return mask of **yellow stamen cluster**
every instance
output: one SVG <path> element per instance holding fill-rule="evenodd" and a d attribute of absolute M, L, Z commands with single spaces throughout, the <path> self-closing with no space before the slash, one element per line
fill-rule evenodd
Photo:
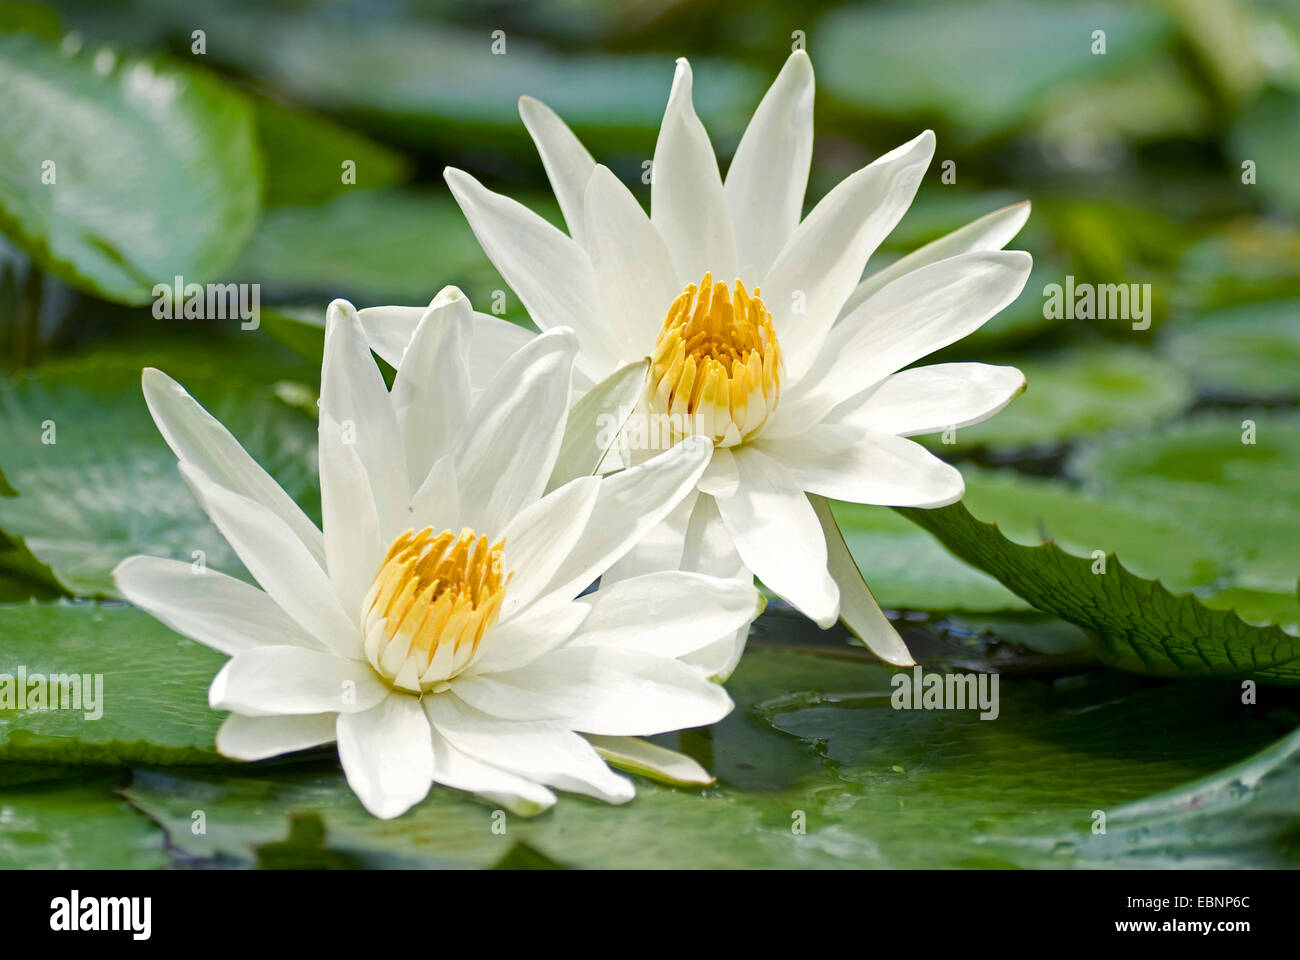
<path fill-rule="evenodd" d="M 486 537 L 478 536 L 469 527 L 454 535 L 449 529 L 436 534 L 432 528 L 402 533 L 391 545 L 363 605 L 362 621 L 367 659 L 377 672 L 393 686 L 412 692 L 428 691 L 463 670 L 472 660 L 485 635 L 497 621 L 508 579 L 502 572 L 503 540 L 489 547 Z"/>
<path fill-rule="evenodd" d="M 762 302 L 758 287 L 751 296 L 737 279 L 733 296 L 725 283 L 714 283 L 711 274 L 705 274 L 698 288 L 691 283 L 671 305 L 654 348 L 648 386 L 648 404 L 651 415 L 667 415 L 674 439 L 689 435 L 708 436 L 723 447 L 737 444 L 754 433 L 775 409 L 779 399 L 782 357 L 770 314 Z"/>

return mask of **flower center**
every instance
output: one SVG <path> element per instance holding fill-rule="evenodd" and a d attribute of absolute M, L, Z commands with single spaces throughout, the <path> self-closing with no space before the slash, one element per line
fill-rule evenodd
<path fill-rule="evenodd" d="M 708 436 L 721 446 L 736 445 L 759 429 L 779 403 L 782 357 L 770 314 L 755 289 L 752 297 L 737 279 L 733 296 L 725 283 L 715 283 L 707 272 L 698 287 L 689 284 L 671 305 L 653 350 L 647 397 L 651 416 L 666 416 L 673 440 L 692 435 Z"/>
<path fill-rule="evenodd" d="M 363 605 L 362 622 L 367 660 L 385 680 L 397 688 L 416 693 L 430 690 L 463 670 L 472 660 L 484 636 L 496 622 L 509 577 L 503 577 L 501 560 L 504 540 L 489 547 L 486 538 L 465 527 L 458 535 L 448 530 L 435 534 L 432 528 L 400 534 L 391 545 Z"/>

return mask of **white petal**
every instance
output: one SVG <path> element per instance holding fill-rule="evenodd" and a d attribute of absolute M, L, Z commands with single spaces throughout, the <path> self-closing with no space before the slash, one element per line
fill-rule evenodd
<path fill-rule="evenodd" d="M 181 385 L 157 369 L 147 367 L 142 373 L 142 385 L 147 405 L 160 432 L 179 460 L 194 465 L 219 484 L 270 509 L 298 537 L 319 565 L 325 566 L 325 551 L 321 532 L 294 501 L 264 469 L 257 464 L 225 427 L 192 398 Z"/>
<path fill-rule="evenodd" d="M 698 498 L 698 491 L 692 490 L 660 523 L 648 531 L 624 556 L 601 574 L 601 586 L 609 585 L 646 574 L 660 571 L 680 569 L 681 561 L 687 529 Z"/>
<path fill-rule="evenodd" d="M 533 98 L 525 96 L 520 98 L 518 105 L 520 116 L 537 149 L 571 235 L 577 242 L 585 246 L 584 227 L 584 193 L 595 164 L 593 158 L 568 127 L 548 106 Z"/>
<path fill-rule="evenodd" d="M 390 691 L 366 663 L 342 658 L 331 654 L 287 646 L 263 646 L 237 654 L 219 672 L 209 688 L 209 703 L 214 709 L 229 710 L 251 716 L 350 713 L 369 709 L 384 699 Z"/>
<path fill-rule="evenodd" d="M 764 275 L 799 224 L 813 148 L 814 75 L 810 58 L 803 50 L 793 52 L 758 107 L 737 148 L 727 174 L 725 192 L 741 268 L 753 267 L 759 277 Z"/>
<path fill-rule="evenodd" d="M 488 314 L 473 311 L 474 329 L 467 356 L 472 387 L 476 390 L 482 389 L 510 356 L 535 336 L 534 330 Z M 394 369 L 400 366 L 402 357 L 418 325 L 428 311 L 429 307 L 393 306 L 380 306 L 360 309 L 358 314 L 371 349 Z"/>
<path fill-rule="evenodd" d="M 823 198 L 798 227 L 762 280 L 763 300 L 772 315 L 789 374 L 796 381 L 811 366 L 843 304 L 857 284 L 867 260 L 907 210 L 934 153 L 934 134 L 929 130 L 848 177 Z"/>
<path fill-rule="evenodd" d="M 434 781 L 439 784 L 473 793 L 520 816 L 531 817 L 553 806 L 556 801 L 555 795 L 545 787 L 532 781 L 476 760 L 459 750 L 431 727 L 434 756 Z"/>
<path fill-rule="evenodd" d="M 567 642 L 589 613 L 589 608 L 583 604 L 565 599 L 533 605 L 507 622 L 497 624 L 483 640 L 474 660 L 466 668 L 462 676 L 473 676 L 514 670 L 525 665 L 545 653 Z"/>
<path fill-rule="evenodd" d="M 265 592 L 238 579 L 204 568 L 201 574 L 188 562 L 145 556 L 134 556 L 122 561 L 113 572 L 114 581 L 123 597 L 176 631 L 222 653 L 232 655 L 257 646 L 291 644 L 319 650 L 320 645 L 282 610 Z"/>
<path fill-rule="evenodd" d="M 976 363 L 946 363 L 913 368 L 891 375 L 874 387 L 836 407 L 827 418 L 827 422 L 848 424 L 876 432 L 908 436 L 936 432 L 978 423 L 997 413 L 1025 389 L 1025 376 L 1015 367 Z"/>
<path fill-rule="evenodd" d="M 347 301 L 335 300 L 327 310 L 320 404 L 323 423 L 326 416 L 345 431 L 342 440 L 353 444 L 368 479 L 380 524 L 380 535 L 390 540 L 405 528 L 400 525 L 410 497 L 401 435 L 392 402 L 380 371 L 372 356 L 355 309 Z"/>
<path fill-rule="evenodd" d="M 548 483 L 549 491 L 575 478 L 595 474 L 614 443 L 644 390 L 649 361 L 645 359 L 619 368 L 583 395 L 571 408 L 568 415 L 560 451 Z"/>
<path fill-rule="evenodd" d="M 706 270 L 712 272 L 716 280 L 729 283 L 738 271 L 733 234 L 716 157 L 707 134 L 692 104 L 692 73 L 686 59 L 679 59 L 653 157 L 651 220 L 667 246 L 675 268 L 679 287 L 699 282 Z"/>
<path fill-rule="evenodd" d="M 417 531 L 431 526 L 436 531 L 461 530 L 459 490 L 455 465 L 452 455 L 447 455 L 437 461 L 413 496 L 408 517 L 408 527 Z"/>
<path fill-rule="evenodd" d="M 359 628 L 362 604 L 382 561 L 388 543 L 381 534 L 379 517 L 369 482 L 355 445 L 343 442 L 343 430 L 322 410 L 320 414 L 319 445 L 319 468 L 328 573 L 342 608 Z"/>
<path fill-rule="evenodd" d="M 884 661 L 897 666 L 913 666 L 914 662 L 906 646 L 872 595 L 839 529 L 827 500 L 814 494 L 809 498 L 821 522 L 828 549 L 828 567 L 840 590 L 840 616 L 847 627 L 866 645 L 869 650 Z"/>
<path fill-rule="evenodd" d="M 748 587 L 753 585 L 753 576 L 740 557 L 733 540 L 722 521 L 714 497 L 702 496 L 693 511 L 683 547 L 681 568 L 739 581 Z M 746 623 L 734 631 L 716 638 L 713 642 L 683 658 L 687 662 L 702 669 L 716 682 L 724 682 L 735 669 L 745 648 L 751 624 Z"/>
<path fill-rule="evenodd" d="M 855 289 L 841 309 L 840 316 L 846 316 L 869 297 L 889 283 L 908 272 L 938 261 L 965 253 L 1003 249 L 1019 233 L 1030 213 L 1030 201 L 1022 201 L 990 213 L 910 253 L 866 278 Z"/>
<path fill-rule="evenodd" d="M 358 311 L 358 316 L 371 349 L 393 368 L 397 367 L 414 331 L 427 311 L 427 306 L 409 306 L 386 305 L 363 308 Z"/>
<path fill-rule="evenodd" d="M 468 413 L 471 387 L 467 353 L 474 332 L 470 303 L 459 289 L 447 286 L 433 300 L 412 337 L 397 368 L 391 398 L 404 446 L 409 490 L 417 490 L 436 460 L 450 452 Z"/>
<path fill-rule="evenodd" d="M 637 738 L 593 735 L 585 737 L 606 761 L 622 770 L 675 786 L 710 786 L 717 780 L 692 758 L 686 755 Z"/>
<path fill-rule="evenodd" d="M 580 477 L 527 506 L 507 523 L 502 533 L 505 543 L 502 558 L 503 569 L 510 577 L 506 598 L 500 612 L 501 621 L 507 621 L 516 612 L 530 604 L 548 584 L 585 529 L 597 500 L 602 480 L 595 477 Z"/>
<path fill-rule="evenodd" d="M 961 498 L 964 492 L 964 483 L 960 472 L 913 441 L 890 434 L 870 432 L 857 427 L 833 424 L 819 424 L 802 434 L 771 441 L 760 440 L 754 446 L 786 466 L 804 490 L 834 499 L 887 506 L 930 508 L 947 505 Z"/>
<path fill-rule="evenodd" d="M 530 317 L 542 330 L 569 326 L 580 335 L 584 352 L 583 369 L 589 376 L 599 379 L 623 362 L 637 359 L 636 354 L 624 357 L 625 344 L 621 343 L 603 316 L 590 259 L 583 247 L 513 199 L 489 191 L 465 172 L 448 167 L 444 176 L 485 253 L 522 301 Z"/>
<path fill-rule="evenodd" d="M 722 636 L 749 624 L 757 614 L 759 595 L 750 582 L 680 571 L 664 571 L 647 574 L 606 586 L 577 600 L 592 610 L 568 646 L 600 646 L 634 650 L 675 658 L 695 651 Z"/>
<path fill-rule="evenodd" d="M 253 717 L 232 713 L 223 722 L 216 736 L 216 744 L 219 752 L 224 756 L 243 761 L 256 761 L 332 743 L 335 739 L 337 715 L 332 713 L 292 716 Z"/>
<path fill-rule="evenodd" d="M 693 490 L 712 453 L 712 443 L 691 437 L 647 462 L 602 479 L 598 498 L 585 530 L 548 586 L 543 597 L 552 595 L 571 600 L 619 559 Z"/>
<path fill-rule="evenodd" d="M 1033 259 L 1022 251 L 995 251 L 960 255 L 910 272 L 887 286 L 834 326 L 812 371 L 784 398 L 764 436 L 798 431 L 822 418 L 837 404 L 852 397 L 913 362 L 972 333 L 1018 296 L 1028 277 Z"/>
<path fill-rule="evenodd" d="M 625 353 L 650 353 L 669 307 L 682 291 L 666 246 L 637 200 L 622 182 L 604 166 L 597 166 L 588 185 L 584 204 L 586 220 L 585 245 L 590 256 L 606 320 L 616 335 L 626 340 Z"/>
<path fill-rule="evenodd" d="M 677 660 L 630 649 L 605 646 L 564 646 L 540 657 L 516 671 L 494 674 L 493 678 L 524 690 L 551 697 L 567 707 L 568 716 L 562 721 L 568 728 L 587 733 L 615 735 L 645 735 L 711 724 L 721 719 L 734 707 L 724 688 L 707 680 L 700 671 Z"/>
<path fill-rule="evenodd" d="M 221 487 L 196 468 L 182 462 L 179 470 L 198 498 L 201 505 L 252 575 L 276 604 L 321 644 L 343 655 L 350 655 L 361 648 L 359 632 L 340 602 L 332 583 L 302 543 L 279 517 L 264 506 Z"/>
<path fill-rule="evenodd" d="M 511 517 L 541 496 L 551 473 L 563 435 L 577 341 L 569 331 L 551 331 L 531 341 L 508 361 L 470 411 L 455 453 L 462 523 L 493 539 Z"/>
<path fill-rule="evenodd" d="M 338 752 L 349 785 L 369 812 L 383 820 L 399 816 L 427 795 L 434 777 L 434 758 L 431 728 L 417 697 L 393 692 L 379 704 L 367 711 L 339 715 L 337 723 Z"/>
<path fill-rule="evenodd" d="M 589 795 L 613 803 L 623 803 L 633 798 L 635 791 L 630 781 L 612 772 L 586 741 L 561 724 L 548 722 L 522 723 L 494 718 L 464 704 L 453 696 L 439 695 L 424 698 L 425 710 L 435 729 L 453 745 L 474 759 L 553 787 Z"/>
<path fill-rule="evenodd" d="M 838 590 L 828 572 L 825 541 L 818 521 L 801 485 L 784 465 L 749 445 L 735 455 L 741 483 L 733 496 L 716 500 L 723 521 L 747 567 L 771 590 L 826 629 L 835 623 L 838 613 Z"/>

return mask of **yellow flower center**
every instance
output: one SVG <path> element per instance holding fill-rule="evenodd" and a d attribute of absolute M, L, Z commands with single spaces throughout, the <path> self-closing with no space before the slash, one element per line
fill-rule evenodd
<path fill-rule="evenodd" d="M 448 530 L 435 534 L 432 528 L 400 534 L 390 547 L 363 605 L 362 624 L 367 659 L 375 670 L 394 687 L 416 693 L 431 690 L 460 672 L 471 662 L 483 638 L 497 620 L 509 577 L 503 577 L 501 558 L 505 540 L 489 546 L 486 538 L 465 527 L 458 535 Z"/>
<path fill-rule="evenodd" d="M 723 447 L 738 444 L 758 430 L 778 405 L 783 360 L 771 318 L 755 287 L 752 297 L 737 279 L 733 296 L 725 283 L 715 283 L 707 272 L 698 287 L 689 284 L 670 307 L 653 351 L 648 386 L 648 406 L 652 417 L 665 417 L 673 441 L 692 435 L 708 436 Z"/>

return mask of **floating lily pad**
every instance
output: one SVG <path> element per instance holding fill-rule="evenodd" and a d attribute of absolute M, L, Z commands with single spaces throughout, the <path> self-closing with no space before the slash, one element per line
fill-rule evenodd
<path fill-rule="evenodd" d="M 182 275 L 190 283 L 217 279 L 251 233 L 260 208 L 261 170 L 252 114 L 246 102 L 211 76 L 163 61 L 133 57 L 108 47 L 76 49 L 76 43 L 60 45 L 29 33 L 0 34 L 0 226 L 38 265 L 76 288 L 123 303 L 147 303 L 154 285 Z"/>
<path fill-rule="evenodd" d="M 239 576 L 243 566 L 197 505 L 176 468 L 176 459 L 152 423 L 140 388 L 141 367 L 156 365 L 176 378 L 230 430 L 308 512 L 318 516 L 319 493 L 315 473 L 315 431 L 313 422 L 273 399 L 273 388 L 246 378 L 274 375 L 316 377 L 262 334 L 251 332 L 221 340 L 208 336 L 201 346 L 145 344 L 58 361 L 26 377 L 0 385 L 0 434 L 5 441 L 0 457 L 19 497 L 0 499 L 0 530 L 23 541 L 39 561 L 49 564 L 62 587 L 78 595 L 115 596 L 109 572 L 123 558 L 139 552 L 197 562 Z"/>
<path fill-rule="evenodd" d="M 1173 362 L 1189 374 L 1200 389 L 1216 397 L 1281 401 L 1300 398 L 1300 299 L 1253 303 L 1220 309 L 1178 323 L 1165 333 L 1162 346 Z"/>

